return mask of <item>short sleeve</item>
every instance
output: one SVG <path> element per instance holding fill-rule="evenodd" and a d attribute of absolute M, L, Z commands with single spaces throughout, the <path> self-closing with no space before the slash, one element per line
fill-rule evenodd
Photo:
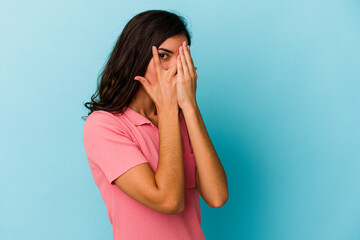
<path fill-rule="evenodd" d="M 126 133 L 117 119 L 110 115 L 112 113 L 94 112 L 88 116 L 85 122 L 83 132 L 83 138 L 85 150 L 89 161 L 92 161 L 100 167 L 110 184 L 113 183 L 114 180 L 130 169 L 142 163 L 146 163 L 148 162 L 140 150 L 137 143 L 131 140 L 130 136 Z"/>

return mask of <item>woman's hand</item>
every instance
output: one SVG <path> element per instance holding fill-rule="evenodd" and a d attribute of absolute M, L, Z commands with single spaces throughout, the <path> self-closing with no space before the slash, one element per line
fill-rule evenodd
<path fill-rule="evenodd" d="M 150 68 L 153 61 L 156 74 L 156 79 L 150 81 L 146 78 L 141 76 L 135 76 L 135 80 L 139 81 L 143 86 L 150 97 L 158 109 L 163 107 L 167 109 L 173 107 L 178 108 L 177 98 L 176 91 L 176 75 L 177 67 L 178 66 L 174 65 L 167 70 L 163 69 L 159 57 L 157 48 L 154 45 L 152 48 L 153 57 L 149 64 Z"/>
<path fill-rule="evenodd" d="M 193 60 L 191 56 L 189 47 L 186 43 L 186 41 L 184 41 L 179 49 L 179 53 L 177 61 L 177 92 L 178 104 L 181 109 L 192 106 L 196 106 L 196 94 L 197 76 L 196 69 L 197 69 L 194 65 Z"/>

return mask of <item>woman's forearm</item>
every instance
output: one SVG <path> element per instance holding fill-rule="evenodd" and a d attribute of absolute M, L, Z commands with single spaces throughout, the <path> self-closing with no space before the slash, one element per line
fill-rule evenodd
<path fill-rule="evenodd" d="M 155 176 L 155 180 L 159 189 L 164 195 L 168 204 L 174 206 L 179 212 L 183 211 L 185 203 L 185 187 L 184 172 L 182 148 L 181 135 L 179 119 L 179 110 L 177 106 L 172 107 L 160 108 L 158 111 L 158 119 L 159 139 L 160 143 L 159 150 L 159 160 Z"/>

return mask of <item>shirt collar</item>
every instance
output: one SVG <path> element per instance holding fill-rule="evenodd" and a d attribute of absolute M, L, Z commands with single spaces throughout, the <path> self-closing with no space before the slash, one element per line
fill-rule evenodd
<path fill-rule="evenodd" d="M 135 126 L 137 126 L 142 125 L 147 123 L 151 123 L 150 120 L 145 117 L 139 113 L 134 110 L 133 110 L 130 108 L 128 106 L 124 113 L 131 121 Z"/>

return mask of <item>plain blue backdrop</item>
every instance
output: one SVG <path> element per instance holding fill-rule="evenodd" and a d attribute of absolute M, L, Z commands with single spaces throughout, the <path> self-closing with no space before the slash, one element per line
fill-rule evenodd
<path fill-rule="evenodd" d="M 112 230 L 103 201 L 91 175 L 82 141 L 83 121 L 80 117 L 87 114 L 84 104 L 95 91 L 97 78 L 125 24 L 139 12 L 152 9 L 170 10 L 187 18 L 192 37 L 192 52 L 198 75 L 197 101 L 209 134 L 226 171 L 229 185 L 229 200 L 221 209 L 211 208 L 201 199 L 202 226 L 206 239 L 285 240 L 360 240 L 360 100 L 360 2 L 355 0 L 319 1 L 314 0 L 292 1 L 187 1 L 160 0 L 156 1 L 18 1 L 0 0 L 0 59 L 1 101 L 0 233 L 1 239 L 112 239 Z"/>

